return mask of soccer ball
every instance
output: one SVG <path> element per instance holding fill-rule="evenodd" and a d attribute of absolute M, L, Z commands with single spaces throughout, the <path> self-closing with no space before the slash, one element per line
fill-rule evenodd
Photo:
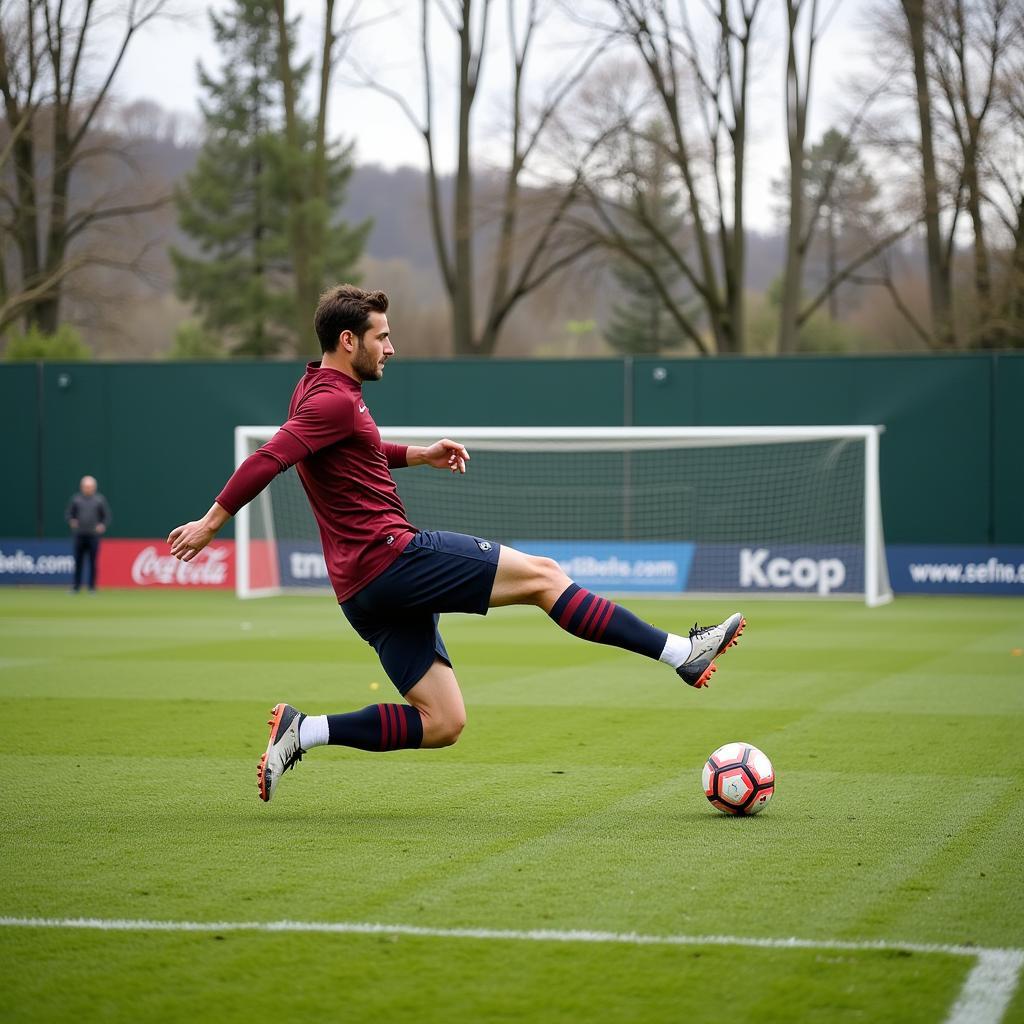
<path fill-rule="evenodd" d="M 719 747 L 707 759 L 702 772 L 702 782 L 705 794 L 713 806 L 726 813 L 736 815 L 752 815 L 762 810 L 773 797 L 775 782 L 775 774 L 770 759 L 758 748 L 744 742 L 732 742 Z"/>

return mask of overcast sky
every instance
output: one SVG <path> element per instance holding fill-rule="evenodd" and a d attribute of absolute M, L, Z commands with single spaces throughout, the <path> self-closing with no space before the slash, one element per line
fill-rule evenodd
<path fill-rule="evenodd" d="M 209 5 L 193 0 L 171 0 L 182 17 L 148 27 L 132 44 L 115 86 L 121 100 L 150 99 L 168 109 L 198 115 L 199 87 L 196 72 L 197 61 L 216 72 L 220 65 L 207 14 Z M 767 185 L 786 163 L 784 112 L 782 97 L 784 54 L 782 48 L 783 4 L 770 0 L 762 16 L 774 39 L 762 48 L 755 90 L 757 116 L 752 125 L 752 151 L 748 176 L 748 219 L 751 227 L 765 229 L 774 225 Z M 334 135 L 356 142 L 356 161 L 393 168 L 401 165 L 426 166 L 422 140 L 394 101 L 368 89 L 345 84 L 343 69 L 331 97 L 331 128 Z M 819 46 L 810 138 L 815 141 L 836 116 L 847 94 L 850 75 L 870 62 L 865 12 L 873 0 L 838 0 L 837 10 Z M 396 10 L 398 15 L 363 28 L 354 51 L 360 63 L 387 85 L 403 93 L 419 110 L 418 4 L 410 0 L 364 0 L 362 17 Z M 495 1 L 482 93 L 474 109 L 474 128 L 481 147 L 498 133 L 506 46 L 504 2 Z M 441 57 L 436 66 L 448 69 L 437 85 L 438 160 L 443 170 L 454 166 L 454 97 L 456 70 L 450 36 L 439 24 L 431 53 Z M 302 55 L 313 53 L 320 30 L 323 0 L 290 0 L 289 12 L 302 15 L 303 32 L 299 42 Z M 566 58 L 565 22 L 543 49 L 536 52 L 535 70 L 538 82 L 550 81 Z M 224 0 L 217 0 L 216 9 L 224 9 Z"/>

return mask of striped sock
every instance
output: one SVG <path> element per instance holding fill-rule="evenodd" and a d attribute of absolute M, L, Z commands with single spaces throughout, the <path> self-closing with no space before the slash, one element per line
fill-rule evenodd
<path fill-rule="evenodd" d="M 326 716 L 329 732 L 329 744 L 334 745 L 344 745 L 370 751 L 383 751 L 421 747 L 423 735 L 422 717 L 416 708 L 403 704 L 380 704 L 370 706 L 355 712 Z"/>
<path fill-rule="evenodd" d="M 668 634 L 644 622 L 628 610 L 573 583 L 559 597 L 548 615 L 562 628 L 576 636 L 595 642 L 616 646 L 658 660 L 665 648 Z"/>

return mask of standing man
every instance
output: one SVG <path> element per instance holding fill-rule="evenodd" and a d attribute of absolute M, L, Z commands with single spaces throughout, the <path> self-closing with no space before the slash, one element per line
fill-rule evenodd
<path fill-rule="evenodd" d="M 82 582 L 83 565 L 88 562 L 87 585 L 90 592 L 95 592 L 96 587 L 99 545 L 101 536 L 105 533 L 110 522 L 110 511 L 106 499 L 97 490 L 97 480 L 89 474 L 80 480 L 79 491 L 70 499 L 65 516 L 74 538 L 74 558 L 75 562 L 73 592 L 78 593 Z"/>
<path fill-rule="evenodd" d="M 322 294 L 314 319 L 324 358 L 308 365 L 292 396 L 287 421 L 272 438 L 239 466 L 204 517 L 171 530 L 168 540 L 173 556 L 187 562 L 203 549 L 230 517 L 262 491 L 276 475 L 294 464 L 319 526 L 328 572 L 343 613 L 360 636 L 375 648 L 385 670 L 406 703 L 379 704 L 344 714 L 309 716 L 282 702 L 271 711 L 269 744 L 257 767 L 259 797 L 269 802 L 283 774 L 315 746 L 334 744 L 374 751 L 451 745 L 459 738 L 466 716 L 462 695 L 438 627 L 439 614 L 450 612 L 486 614 L 490 607 L 524 604 L 539 607 L 561 628 L 581 638 L 618 647 L 667 663 L 687 684 L 699 688 L 708 684 L 717 657 L 736 642 L 746 623 L 738 611 L 717 626 L 692 628 L 687 637 L 668 633 L 640 620 L 626 609 L 571 582 L 557 562 L 477 537 L 438 531 L 420 531 L 408 521 L 390 470 L 421 464 L 462 474 L 470 457 L 461 443 L 445 438 L 428 447 L 396 445 L 382 440 L 362 394 L 363 383 L 380 379 L 393 350 L 387 318 L 388 296 L 342 284 Z"/>

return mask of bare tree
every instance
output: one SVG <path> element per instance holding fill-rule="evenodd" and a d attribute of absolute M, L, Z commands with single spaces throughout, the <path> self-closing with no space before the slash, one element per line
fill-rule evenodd
<path fill-rule="evenodd" d="M 85 161 L 118 154 L 96 140 L 93 128 L 136 33 L 162 14 L 167 0 L 130 0 L 123 9 L 105 8 L 101 0 L 27 0 L 15 10 L 0 11 L 0 83 L 10 155 L 0 180 L 5 258 L 9 240 L 16 269 L 4 266 L 2 303 L 8 321 L 15 315 L 51 334 L 58 326 L 62 289 L 73 271 L 102 257 L 90 253 L 83 241 L 99 224 L 150 211 L 166 203 L 169 197 L 126 198 L 122 190 L 108 193 L 80 206 L 72 205 L 72 178 Z M 117 24 L 113 45 L 103 49 L 102 59 L 95 58 L 101 47 L 96 26 Z M 102 63 L 98 78 L 86 73 L 86 65 Z"/>
<path fill-rule="evenodd" d="M 641 68 L 629 61 L 606 66 L 590 78 L 575 105 L 574 116 L 563 125 L 563 152 L 567 154 L 586 201 L 571 216 L 571 224 L 580 237 L 595 241 L 603 257 L 611 256 L 612 276 L 636 281 L 627 299 L 658 305 L 671 322 L 668 330 L 687 340 L 698 353 L 711 354 L 714 346 L 702 328 L 706 318 L 706 301 L 694 299 L 693 270 L 686 263 L 694 239 L 690 226 L 689 199 L 667 128 Z"/>
<path fill-rule="evenodd" d="M 1001 82 L 1012 76 L 1011 63 L 1020 50 L 1019 0 L 902 0 L 882 10 L 884 39 L 878 40 L 881 46 L 894 42 L 897 74 L 908 68 L 906 93 L 894 90 L 899 100 L 915 109 L 914 129 L 909 138 L 899 126 L 890 131 L 887 143 L 894 154 L 904 149 L 916 164 L 914 187 L 924 223 L 932 348 L 947 349 L 963 344 L 996 344 L 998 310 L 994 295 L 989 234 L 992 226 L 991 181 L 1007 170 L 999 152 L 1006 135 L 1000 126 L 1005 117 L 997 101 Z M 969 290 L 955 290 L 959 254 L 971 232 L 971 282 Z M 955 294 L 972 294 L 972 302 L 954 303 Z M 885 20 L 891 12 L 898 17 L 893 23 Z"/>
<path fill-rule="evenodd" d="M 1013 48 L 1001 71 L 997 87 L 996 105 L 1000 115 L 999 126 L 985 159 L 982 176 L 987 207 L 993 212 L 997 230 L 1007 242 L 1002 248 L 1002 286 L 994 303 L 990 341 L 994 344 L 1024 347 L 1024 3 L 1017 1 L 1013 15 Z"/>
<path fill-rule="evenodd" d="M 892 230 L 872 230 L 866 245 L 842 270 L 839 266 L 835 246 L 836 201 L 842 178 L 841 171 L 853 151 L 855 137 L 876 98 L 887 87 L 887 75 L 869 89 L 845 131 L 829 133 L 832 149 L 826 161 L 825 173 L 812 182 L 807 179 L 812 161 L 806 140 L 818 44 L 842 0 L 833 0 L 823 13 L 817 0 L 785 0 L 787 52 L 785 76 L 786 88 L 786 118 L 789 161 L 785 263 L 781 294 L 778 343 L 779 352 L 795 352 L 799 329 L 826 298 L 832 304 L 840 283 L 908 232 L 916 220 Z M 830 244 L 828 254 L 829 267 L 824 287 L 810 303 L 803 304 L 804 266 L 814 238 L 824 225 Z"/>
<path fill-rule="evenodd" d="M 825 20 L 819 21 L 818 0 L 785 0 L 787 50 L 786 71 L 786 116 L 789 159 L 789 195 L 786 251 L 780 310 L 778 347 L 780 352 L 792 352 L 797 348 L 797 315 L 801 296 L 804 261 L 811 236 L 804 229 L 805 202 L 806 134 L 816 51 Z"/>
<path fill-rule="evenodd" d="M 783 292 L 795 278 L 799 283 L 791 324 L 780 326 L 780 338 L 790 332 L 787 346 L 780 345 L 780 351 L 795 351 L 799 331 L 816 311 L 828 301 L 831 317 L 836 318 L 835 298 L 844 283 L 882 285 L 892 294 L 896 288 L 885 253 L 921 222 L 916 212 L 894 219 L 884 205 L 873 178 L 859 160 L 853 138 L 876 93 L 884 88 L 884 82 L 862 105 L 845 134 L 829 129 L 819 144 L 804 151 L 799 185 L 801 234 L 787 252 L 783 283 Z M 803 296 L 804 264 L 814 242 L 822 230 L 826 237 L 825 278 L 810 299 Z M 787 209 L 792 209 L 794 189 L 792 167 L 787 180 Z M 838 232 L 841 228 L 846 243 L 840 260 Z M 898 310 L 907 308 L 897 301 Z"/>
<path fill-rule="evenodd" d="M 1019 29 L 1013 24 L 1011 0 L 933 0 L 930 40 L 933 71 L 938 97 L 938 125 L 955 155 L 965 203 L 973 231 L 973 280 L 976 303 L 976 341 L 984 346 L 993 342 L 990 322 L 994 314 L 989 250 L 986 241 L 982 172 L 986 146 L 993 135 L 990 125 L 996 109 L 996 94 L 1005 63 L 1019 37 Z"/>
<path fill-rule="evenodd" d="M 604 13 L 601 28 L 630 51 L 642 67 L 653 98 L 654 117 L 665 125 L 668 151 L 685 198 L 685 229 L 683 237 L 665 236 L 634 197 L 618 197 L 610 179 L 589 188 L 591 203 L 608 244 L 628 257 L 657 283 L 657 266 L 632 232 L 622 230 L 622 215 L 632 216 L 647 233 L 647 241 L 669 256 L 700 302 L 697 307 L 672 302 L 669 288 L 658 288 L 676 323 L 700 352 L 741 352 L 744 344 L 745 180 L 752 44 L 762 0 L 714 0 L 704 6 L 701 25 L 695 24 L 686 5 L 673 6 L 664 0 L 603 0 L 596 8 Z M 604 139 L 616 139 L 615 130 L 602 128 Z M 620 131 L 636 130 L 624 119 Z"/>
<path fill-rule="evenodd" d="M 960 189 L 956 188 L 957 202 L 951 217 L 948 234 L 944 238 L 942 224 L 942 189 L 936 155 L 932 96 L 930 85 L 928 4 L 934 0 L 900 0 L 900 6 L 905 22 L 905 44 L 912 62 L 921 172 L 920 184 L 923 200 L 923 218 L 925 226 L 929 292 L 932 320 L 932 333 L 939 348 L 954 347 L 956 342 L 952 314 L 952 249 L 959 204 Z"/>
<path fill-rule="evenodd" d="M 480 93 L 494 2 L 490 0 L 420 0 L 420 51 L 424 103 L 419 111 L 400 93 L 360 69 L 358 81 L 394 99 L 422 137 L 427 160 L 428 204 L 433 242 L 440 274 L 452 309 L 453 348 L 456 355 L 492 355 L 508 318 L 519 302 L 595 246 L 593 240 L 571 241 L 562 230 L 578 194 L 579 180 L 553 181 L 528 190 L 525 182 L 543 180 L 533 170 L 547 129 L 601 52 L 601 45 L 580 47 L 555 79 L 544 83 L 543 98 L 531 103 L 531 60 L 546 21 L 556 9 L 553 0 L 505 0 L 510 84 L 507 106 L 507 155 L 501 166 L 484 173 L 473 161 L 473 112 Z M 457 51 L 458 80 L 455 96 L 456 151 L 454 185 L 450 204 L 445 201 L 437 138 L 440 61 L 432 45 L 434 11 L 453 36 Z M 496 233 L 489 285 L 482 289 L 474 252 L 481 228 L 489 224 Z M 482 313 L 478 309 L 481 290 L 486 290 Z M 479 208 L 485 191 L 488 210 Z"/>

